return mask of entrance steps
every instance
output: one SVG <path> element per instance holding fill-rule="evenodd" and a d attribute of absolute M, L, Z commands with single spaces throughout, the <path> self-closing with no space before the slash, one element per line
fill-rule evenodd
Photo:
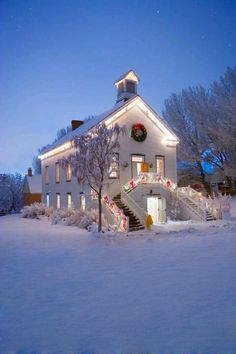
<path fill-rule="evenodd" d="M 199 208 L 194 201 L 193 201 L 188 197 L 184 196 L 181 192 L 180 197 L 181 195 L 180 201 L 181 201 L 186 205 L 187 205 L 189 209 L 191 209 L 194 213 L 200 217 L 199 210 Z M 202 215 L 201 219 L 204 221 L 211 221 L 216 220 L 216 219 L 212 213 L 206 208 L 201 208 L 201 215 Z"/>
<path fill-rule="evenodd" d="M 129 217 L 129 230 L 130 232 L 133 231 L 143 230 L 144 228 L 140 221 L 137 217 L 128 207 L 121 199 L 121 193 L 118 193 L 113 199 L 119 209 L 122 209 L 125 216 Z"/>

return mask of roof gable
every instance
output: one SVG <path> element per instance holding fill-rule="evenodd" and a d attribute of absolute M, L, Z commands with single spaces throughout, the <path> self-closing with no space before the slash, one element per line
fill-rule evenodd
<path fill-rule="evenodd" d="M 34 194 L 35 193 L 37 194 L 42 193 L 42 175 L 38 175 L 28 176 L 28 174 L 25 178 L 25 182 L 24 191 L 27 192 Z"/>
<path fill-rule="evenodd" d="M 139 108 L 143 110 L 150 120 L 166 135 L 166 139 L 173 142 L 177 143 L 180 141 L 176 135 L 168 125 L 138 94 L 126 101 L 127 102 L 122 101 L 116 104 L 112 109 L 107 111 L 102 114 L 97 116 L 86 122 L 78 128 L 70 132 L 64 136 L 59 140 L 45 149 L 39 157 L 42 159 L 55 155 L 50 151 L 55 150 L 55 154 L 71 148 L 70 141 L 76 136 L 82 135 L 92 129 L 93 127 L 102 122 L 105 122 L 107 126 L 114 124 L 121 115 L 128 109 L 137 104 Z"/>
<path fill-rule="evenodd" d="M 130 70 L 123 75 L 117 80 L 115 82 L 116 87 L 121 81 L 125 80 L 129 80 L 137 82 L 140 82 L 140 80 L 138 76 L 134 70 Z"/>

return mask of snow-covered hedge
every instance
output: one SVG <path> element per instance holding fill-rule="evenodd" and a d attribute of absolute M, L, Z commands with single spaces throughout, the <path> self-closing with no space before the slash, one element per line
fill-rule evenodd
<path fill-rule="evenodd" d="M 21 215 L 24 219 L 25 218 L 39 219 L 40 216 L 44 216 L 51 217 L 52 213 L 53 215 L 54 210 L 52 207 L 48 208 L 45 204 L 36 202 L 28 206 L 25 206 L 21 211 Z"/>
<path fill-rule="evenodd" d="M 55 209 L 52 207 L 48 208 L 45 204 L 39 203 L 34 203 L 29 206 L 25 206 L 22 210 L 22 218 L 35 218 L 39 219 L 41 216 L 45 216 L 50 217 L 52 224 L 62 224 L 68 226 L 77 226 L 77 227 L 90 230 L 92 225 L 98 224 L 98 211 L 95 209 L 88 209 L 84 210 L 71 208 L 72 209 Z M 107 225 L 103 217 L 102 224 Z"/>

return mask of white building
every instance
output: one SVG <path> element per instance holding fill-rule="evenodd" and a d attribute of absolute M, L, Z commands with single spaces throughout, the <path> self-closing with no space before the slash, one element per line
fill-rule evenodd
<path fill-rule="evenodd" d="M 84 208 L 96 205 L 96 200 L 90 189 L 78 184 L 77 179 L 73 176 L 70 168 L 65 172 L 60 167 L 58 161 L 74 151 L 71 142 L 74 136 L 82 134 L 90 130 L 96 125 L 103 122 L 109 127 L 116 123 L 126 127 L 127 134 L 120 137 L 120 149 L 116 160 L 111 168 L 111 172 L 104 193 L 106 194 L 104 212 L 109 222 L 117 222 L 122 230 L 122 222 L 126 214 L 131 229 L 138 229 L 144 225 L 147 214 L 151 214 L 154 222 L 164 222 L 168 216 L 171 216 L 174 201 L 176 201 L 176 184 L 177 180 L 176 159 L 176 146 L 178 142 L 178 138 L 171 129 L 153 109 L 137 94 L 137 87 L 140 81 L 135 71 L 131 70 L 114 83 L 117 90 L 117 99 L 113 108 L 98 116 L 84 123 L 80 121 L 73 121 L 73 130 L 65 136 L 45 150 L 41 155 L 43 180 L 42 191 L 42 199 L 44 203 L 57 208 L 70 208 L 73 204 L 74 208 Z M 189 201 L 184 199 L 193 199 L 186 191 L 182 190 L 185 195 L 181 200 L 182 209 L 182 217 L 187 218 L 203 219 L 195 212 L 190 213 L 191 209 Z"/>

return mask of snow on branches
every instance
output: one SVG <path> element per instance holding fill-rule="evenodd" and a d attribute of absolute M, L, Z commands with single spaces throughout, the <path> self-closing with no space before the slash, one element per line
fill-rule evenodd
<path fill-rule="evenodd" d="M 106 182 L 109 175 L 109 171 L 112 165 L 113 160 L 120 147 L 119 142 L 119 135 L 125 133 L 125 129 L 116 124 L 111 128 L 109 128 L 103 123 L 96 126 L 88 132 L 80 136 L 76 136 L 72 142 L 75 149 L 75 153 L 71 154 L 67 157 L 60 160 L 60 164 L 62 168 L 67 169 L 69 165 L 71 166 L 73 175 L 77 178 L 78 182 L 84 185 L 88 184 L 98 195 L 99 209 L 99 231 L 101 231 L 101 204 L 102 190 Z"/>

